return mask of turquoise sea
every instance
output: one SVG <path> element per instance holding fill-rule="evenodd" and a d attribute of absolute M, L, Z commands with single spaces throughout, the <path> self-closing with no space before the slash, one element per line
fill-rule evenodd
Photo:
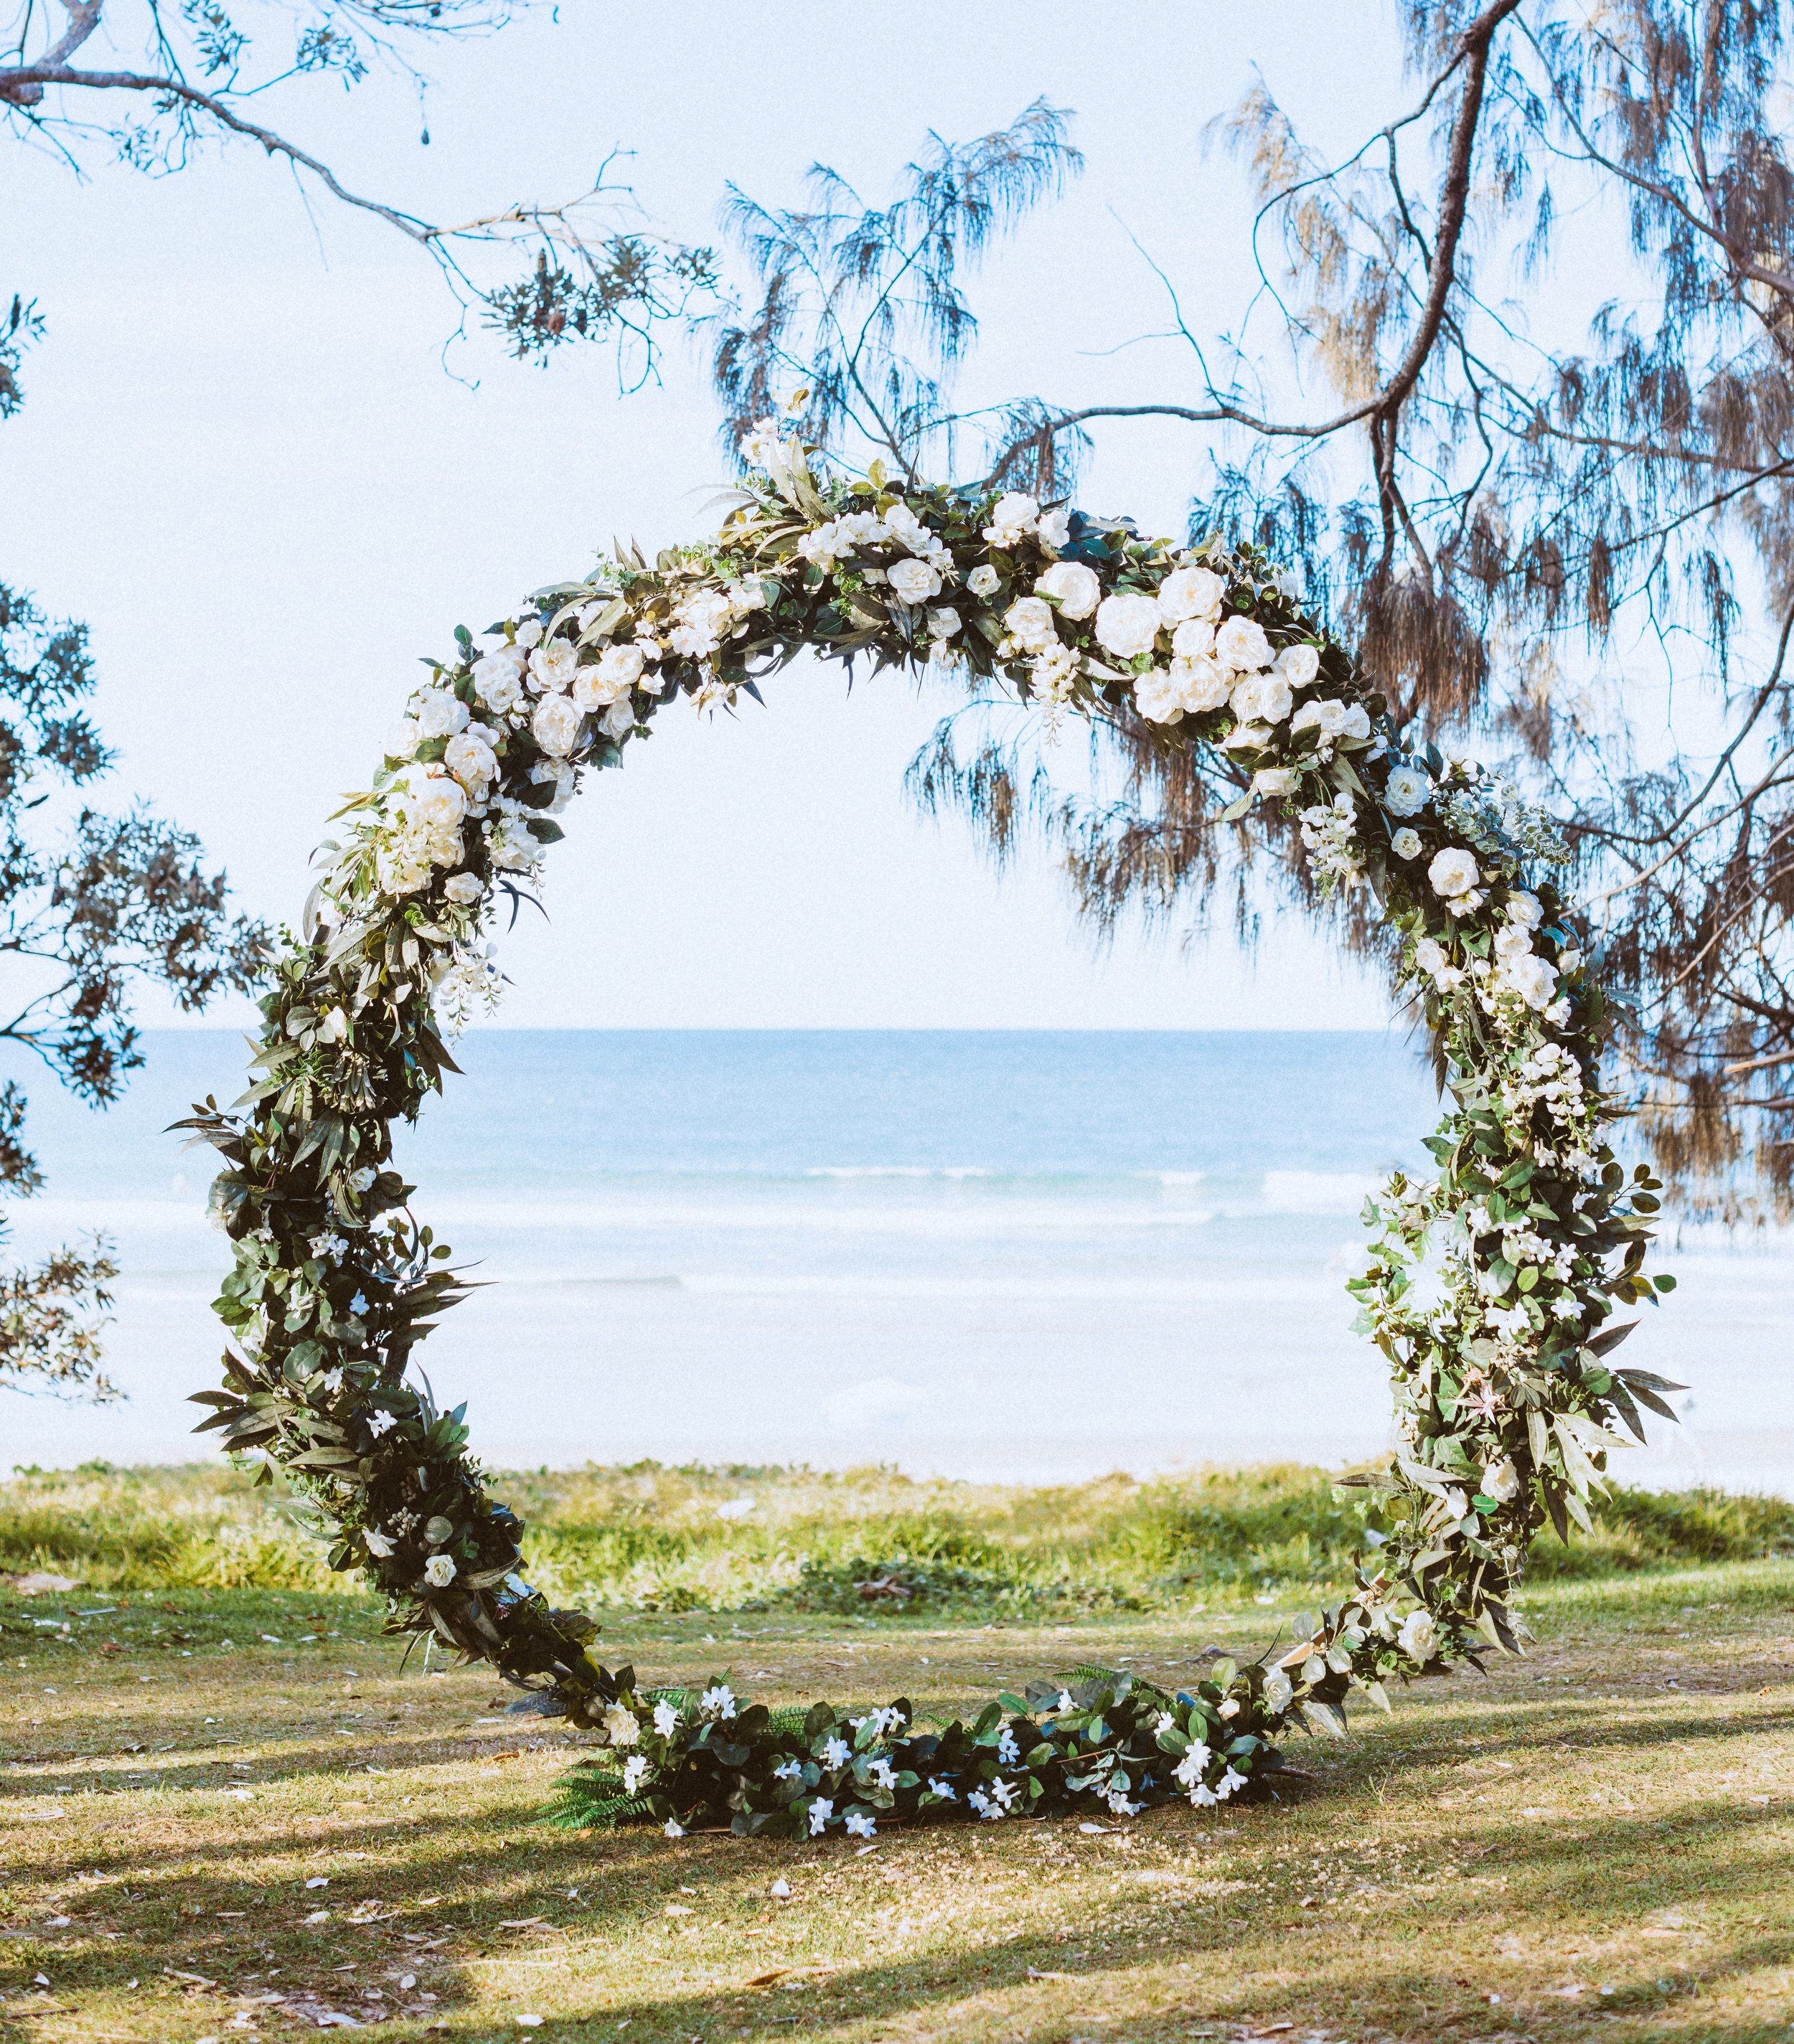
<path fill-rule="evenodd" d="M 468 1400 L 478 1450 L 500 1463 L 629 1459 L 885 1461 L 941 1473 L 1037 1478 L 1290 1456 L 1335 1462 L 1384 1446 L 1387 1400 L 1380 1358 L 1353 1333 L 1342 1273 L 1365 1192 L 1391 1164 L 1419 1165 L 1436 1108 L 1430 1078 L 1397 1035 L 1314 1032 L 475 1032 L 456 1048 L 466 1074 L 401 1143 L 417 1206 L 487 1284 L 419 1352 L 444 1401 Z M 195 1099 L 241 1090 L 242 1039 L 214 1031 L 158 1032 L 127 1099 L 95 1116 L 37 1082 L 32 1124 L 50 1185 L 11 1216 L 21 1252 L 103 1228 L 125 1264 L 110 1344 L 130 1402 L 103 1412 L 9 1395 L 0 1401 L 0 1455 L 12 1463 L 160 1460 L 209 1453 L 183 1400 L 214 1380 L 221 1340 L 207 1307 L 227 1258 L 203 1212 L 210 1161 L 161 1132 Z M 1794 1258 L 1703 1243 L 1670 1257 L 1684 1286 L 1629 1353 L 1692 1386 L 1685 1425 L 1638 1463 L 1650 1476 L 1793 1487 L 1794 1408 L 1785 1374 Z"/>

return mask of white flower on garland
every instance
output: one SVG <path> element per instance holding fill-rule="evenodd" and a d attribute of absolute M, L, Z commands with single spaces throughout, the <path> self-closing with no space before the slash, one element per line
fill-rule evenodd
<path fill-rule="evenodd" d="M 1069 543 L 1070 512 L 1064 507 L 1060 507 L 1042 513 L 1037 522 L 1036 532 L 1041 546 L 1050 551 L 1057 552 Z"/>
<path fill-rule="evenodd" d="M 1418 833 L 1411 828 L 1403 827 L 1393 833 L 1391 840 L 1391 849 L 1395 856 L 1405 861 L 1411 861 L 1419 856 L 1422 848 L 1422 843 Z"/>
<path fill-rule="evenodd" d="M 1522 1486 L 1519 1470 L 1511 1458 L 1503 1457 L 1498 1461 L 1486 1466 L 1482 1473 L 1480 1488 L 1483 1494 L 1497 1503 L 1507 1503 L 1519 1496 Z"/>
<path fill-rule="evenodd" d="M 602 1730 L 612 1746 L 626 1747 L 637 1744 L 640 1735 L 640 1726 L 637 1716 L 625 1704 L 618 1701 L 609 1706 L 603 1713 L 601 1723 Z"/>
<path fill-rule="evenodd" d="M 707 658 L 717 651 L 736 621 L 734 605 L 727 593 L 722 590 L 700 590 L 686 597 L 679 606 L 676 624 L 668 639 L 672 651 L 690 658 Z"/>
<path fill-rule="evenodd" d="M 451 874 L 444 884 L 444 892 L 448 900 L 458 905 L 470 905 L 481 899 L 485 889 L 478 875 L 471 872 L 462 871 Z"/>
<path fill-rule="evenodd" d="M 1216 624 L 1211 618 L 1190 618 L 1177 624 L 1171 639 L 1174 654 L 1190 659 L 1213 657 L 1216 644 Z"/>
<path fill-rule="evenodd" d="M 927 613 L 926 628 L 931 638 L 939 641 L 949 640 L 958 634 L 963 627 L 960 613 L 954 607 L 944 605 Z"/>
<path fill-rule="evenodd" d="M 1184 692 L 1174 670 L 1170 670 L 1155 667 L 1137 677 L 1133 687 L 1136 708 L 1143 717 L 1157 722 L 1172 724 L 1180 720 L 1185 712 Z"/>
<path fill-rule="evenodd" d="M 1348 704 L 1337 698 L 1317 698 L 1307 702 L 1296 713 L 1292 722 L 1292 733 L 1314 728 L 1322 740 L 1323 757 L 1330 756 L 1331 748 L 1342 739 L 1367 740 L 1371 734 L 1368 713 L 1361 703 Z"/>
<path fill-rule="evenodd" d="M 1176 569 L 1160 584 L 1156 597 L 1161 614 L 1167 625 L 1176 626 L 1190 620 L 1206 620 L 1211 624 L 1218 617 L 1226 586 L 1221 577 L 1210 570 L 1198 566 Z"/>
<path fill-rule="evenodd" d="M 326 1232 L 310 1239 L 308 1247 L 312 1256 L 335 1264 L 340 1263 L 348 1247 L 348 1242 L 341 1236 L 333 1232 Z"/>
<path fill-rule="evenodd" d="M 1245 721 L 1261 720 L 1271 724 L 1280 723 L 1290 717 L 1293 697 L 1288 682 L 1273 670 L 1249 674 L 1237 682 L 1230 691 L 1230 705 L 1236 716 Z"/>
<path fill-rule="evenodd" d="M 376 1410 L 369 1415 L 368 1423 L 369 1433 L 378 1439 L 393 1429 L 396 1423 L 395 1415 L 383 1410 Z"/>
<path fill-rule="evenodd" d="M 753 423 L 742 436 L 738 449 L 743 463 L 765 472 L 777 474 L 786 469 L 783 443 L 777 421 L 768 417 Z"/>
<path fill-rule="evenodd" d="M 1438 1633 L 1432 1616 L 1422 1607 L 1411 1612 L 1403 1622 L 1397 1638 L 1400 1649 L 1418 1666 L 1423 1667 L 1430 1664 L 1438 1653 Z"/>
<path fill-rule="evenodd" d="M 395 1551 L 393 1541 L 378 1529 L 370 1527 L 364 1529 L 364 1540 L 370 1553 L 379 1558 L 390 1558 Z"/>
<path fill-rule="evenodd" d="M 1428 878 L 1435 893 L 1447 901 L 1464 897 L 1476 888 L 1482 877 L 1473 854 L 1461 847 L 1446 847 L 1435 855 L 1428 868 Z"/>
<path fill-rule="evenodd" d="M 411 715 L 424 739 L 446 738 L 464 728 L 471 717 L 467 705 L 449 688 L 432 688 L 421 690 L 411 705 Z"/>
<path fill-rule="evenodd" d="M 1177 653 L 1171 662 L 1169 674 L 1176 701 L 1184 710 L 1199 713 L 1218 709 L 1230 701 L 1230 678 L 1218 663 L 1210 655 Z"/>
<path fill-rule="evenodd" d="M 385 758 L 407 760 L 414 757 L 423 737 L 421 728 L 415 720 L 409 717 L 400 720 L 389 733 L 384 752 Z"/>
<path fill-rule="evenodd" d="M 1255 620 L 1237 616 L 1227 619 L 1217 632 L 1215 648 L 1217 658 L 1234 672 L 1253 671 L 1269 667 L 1272 657 L 1269 642 L 1262 627 Z"/>
<path fill-rule="evenodd" d="M 1280 1667 L 1273 1667 L 1266 1673 L 1262 1686 L 1262 1697 L 1265 1707 L 1273 1716 L 1280 1716 L 1288 1712 L 1293 1699 L 1293 1688 L 1287 1672 Z"/>
<path fill-rule="evenodd" d="M 1072 620 L 1080 620 L 1093 616 L 1103 597 L 1100 580 L 1093 570 L 1082 563 L 1059 561 L 1053 563 L 1037 578 L 1034 586 L 1038 595 L 1056 600 L 1061 616 Z"/>
<path fill-rule="evenodd" d="M 452 1557 L 441 1553 L 429 1557 L 423 1572 L 425 1582 L 433 1588 L 445 1588 L 454 1581 L 456 1573 L 456 1564 Z"/>
<path fill-rule="evenodd" d="M 1453 965 L 1449 956 L 1436 939 L 1428 937 L 1421 939 L 1415 946 L 1415 962 L 1418 969 L 1426 973 L 1442 991 L 1449 991 L 1464 984 L 1466 976 L 1463 970 Z"/>
<path fill-rule="evenodd" d="M 1415 767 L 1399 764 L 1392 770 L 1385 784 L 1382 805 L 1392 815 L 1399 817 L 1412 816 L 1425 807 L 1431 798 L 1432 789 L 1427 777 Z"/>
<path fill-rule="evenodd" d="M 641 683 L 646 662 L 642 648 L 636 644 L 608 646 L 595 663 L 580 669 L 571 693 L 573 701 L 583 710 L 609 707 Z"/>
<path fill-rule="evenodd" d="M 1317 677 L 1319 664 L 1319 650 L 1311 644 L 1303 643 L 1286 647 L 1280 651 L 1274 663 L 1275 670 L 1295 690 L 1310 686 Z"/>
<path fill-rule="evenodd" d="M 539 645 L 530 655 L 528 665 L 528 685 L 539 691 L 562 691 L 570 686 L 577 672 L 578 655 L 576 647 L 566 640 L 556 639 Z"/>
<path fill-rule="evenodd" d="M 496 754 L 491 741 L 493 736 L 483 727 L 472 727 L 450 739 L 445 749 L 444 763 L 451 774 L 478 800 L 483 799 L 487 786 L 497 777 L 499 768 Z"/>
<path fill-rule="evenodd" d="M 677 1707 L 668 1700 L 663 1699 L 655 1704 L 653 1714 L 653 1727 L 656 1734 L 664 1739 L 671 1739 L 679 1731 L 682 1722 L 681 1715 Z"/>
<path fill-rule="evenodd" d="M 1361 877 L 1361 863 L 1356 836 L 1356 814 L 1351 796 L 1342 793 L 1331 805 L 1314 805 L 1301 812 L 1301 838 L 1311 854 L 1314 872 L 1323 886 L 1354 882 Z"/>
<path fill-rule="evenodd" d="M 1011 605 L 1002 619 L 1005 629 L 1022 650 L 1035 655 L 1059 644 L 1053 609 L 1042 597 L 1030 596 L 1020 598 Z"/>
<path fill-rule="evenodd" d="M 606 710 L 599 720 L 599 728 L 606 736 L 614 740 L 620 739 L 633 728 L 637 719 L 629 696 L 625 695 Z"/>
<path fill-rule="evenodd" d="M 564 758 L 574 750 L 578 743 L 584 717 L 578 705 L 562 694 L 547 694 L 538 701 L 531 720 L 532 733 L 545 753 L 555 758 Z"/>
<path fill-rule="evenodd" d="M 1257 795 L 1278 797 L 1292 794 L 1299 790 L 1300 777 L 1294 769 L 1284 767 L 1267 767 L 1257 770 L 1254 774 L 1252 784 L 1252 793 Z"/>
<path fill-rule="evenodd" d="M 1152 651 L 1162 624 L 1157 601 L 1153 597 L 1135 593 L 1124 593 L 1106 597 L 1095 611 L 1095 632 L 1099 644 L 1108 651 L 1121 659 L 1133 659 Z"/>
<path fill-rule="evenodd" d="M 922 605 L 941 592 L 942 581 L 939 571 L 927 561 L 910 558 L 895 561 L 888 571 L 888 582 L 899 600 L 912 606 Z"/>
<path fill-rule="evenodd" d="M 967 588 L 971 594 L 980 598 L 985 598 L 995 594 L 1000 585 L 1000 578 L 995 568 L 987 564 L 983 564 L 973 569 L 967 578 Z"/>
<path fill-rule="evenodd" d="M 483 655 L 472 668 L 472 678 L 476 694 L 490 709 L 502 715 L 511 709 L 520 698 L 525 655 L 521 648 L 509 644 Z"/>
<path fill-rule="evenodd" d="M 1025 493 L 1009 493 L 999 499 L 991 512 L 991 524 L 984 529 L 983 536 L 990 545 L 1007 552 L 1017 550 L 1036 528 L 1039 514 L 1038 501 Z"/>

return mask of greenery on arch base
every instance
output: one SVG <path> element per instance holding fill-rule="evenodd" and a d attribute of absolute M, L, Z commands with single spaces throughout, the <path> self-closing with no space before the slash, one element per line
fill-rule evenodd
<path fill-rule="evenodd" d="M 600 1750 L 559 1805 L 562 1814 L 818 1835 L 926 1812 L 989 1819 L 1088 1804 L 1122 1815 L 1176 1795 L 1203 1804 L 1265 1792 L 1291 1723 L 1339 1731 L 1353 1691 L 1388 1708 L 1388 1685 L 1520 1644 L 1510 1598 L 1537 1531 L 1584 1523 L 1610 1447 L 1673 1385 L 1613 1363 L 1615 1306 L 1655 1299 L 1642 1266 L 1657 1206 L 1654 1181 L 1614 1159 L 1599 1066 L 1609 1024 L 1598 955 L 1553 875 L 1563 857 L 1550 828 L 1470 763 L 1408 750 L 1351 659 L 1253 548 L 1153 539 L 1026 498 L 828 471 L 769 420 L 745 444 L 751 475 L 712 540 L 608 559 L 430 663 L 368 789 L 345 803 L 303 920 L 271 967 L 253 1085 L 230 1109 L 209 1101 L 186 1124 L 223 1154 L 213 1208 L 236 1253 L 217 1306 L 230 1332 L 223 1389 L 197 1394 L 228 1449 L 258 1452 L 306 1489 L 340 1569 L 360 1571 L 389 1600 L 389 1626 L 481 1658 L 597 1735 Z M 1400 1447 L 1375 1484 L 1353 1592 L 1287 1654 L 1207 1670 L 1175 1694 L 1095 1669 L 995 1700 L 971 1724 L 920 1729 L 907 1706 L 771 1713 L 715 1681 L 698 1694 L 646 1689 L 595 1658 L 591 1620 L 549 1606 L 519 1575 L 522 1525 L 488 1490 L 463 1420 L 406 1374 L 414 1347 L 464 1289 L 392 1165 L 391 1135 L 455 1070 L 445 1039 L 499 989 L 487 935 L 533 880 L 586 774 L 618 763 L 674 706 L 725 706 L 807 648 L 880 669 L 944 662 L 1059 720 L 1076 717 L 1141 728 L 1238 790 L 1226 817 L 1298 827 L 1319 887 L 1368 890 L 1399 936 L 1403 974 L 1419 992 L 1450 1097 L 1425 1182 L 1396 1177 L 1366 1208 L 1370 1239 L 1351 1289 L 1390 1367 Z"/>

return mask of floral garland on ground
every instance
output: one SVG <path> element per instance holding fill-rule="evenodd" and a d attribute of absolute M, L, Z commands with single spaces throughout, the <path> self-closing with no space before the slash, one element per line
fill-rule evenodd
<path fill-rule="evenodd" d="M 272 965 L 254 1085 L 229 1111 L 209 1101 L 187 1124 L 226 1158 L 212 1201 L 237 1254 L 217 1307 L 231 1333 L 224 1389 L 199 1393 L 229 1450 L 258 1450 L 306 1492 L 333 1538 L 333 1566 L 360 1571 L 389 1600 L 391 1631 L 432 1636 L 537 1689 L 626 1758 L 587 1785 L 584 1808 L 755 1829 L 776 1818 L 806 1836 L 891 1811 L 1000 1814 L 1086 1797 L 1119 1811 L 1175 1790 L 1201 1804 L 1263 1779 L 1289 1721 L 1341 1731 L 1346 1700 L 1519 1642 L 1510 1596 L 1536 1531 L 1587 1517 L 1614 1433 L 1676 1386 L 1609 1362 L 1613 1306 L 1655 1297 L 1642 1266 L 1657 1203 L 1645 1166 L 1627 1175 L 1605 1142 L 1598 1063 L 1607 1020 L 1597 966 L 1550 874 L 1564 855 L 1546 827 L 1470 762 L 1405 751 L 1379 697 L 1257 551 L 1211 538 L 1193 548 L 1007 495 L 818 471 L 807 449 L 767 421 L 749 437 L 749 483 L 710 543 L 604 560 L 585 581 L 548 589 L 478 640 L 465 628 L 412 697 L 371 789 L 347 802 L 303 924 Z M 906 1704 L 844 1720 L 820 1705 L 803 1719 L 743 1707 L 718 1683 L 695 1701 L 602 1669 L 589 1618 L 551 1608 L 519 1577 L 521 1523 L 487 1492 L 461 1419 L 406 1374 L 414 1345 L 464 1290 L 391 1163 L 391 1126 L 415 1116 L 453 1066 L 444 1041 L 499 991 L 488 932 L 534 877 L 585 773 L 617 764 L 674 701 L 724 705 L 807 648 L 881 667 L 937 661 L 999 681 L 1046 715 L 1143 723 L 1166 747 L 1205 748 L 1242 787 L 1225 819 L 1269 801 L 1294 816 L 1322 892 L 1369 886 L 1400 938 L 1403 972 L 1422 993 L 1454 1104 L 1430 1143 L 1438 1177 L 1392 1181 L 1366 1211 L 1374 1237 L 1352 1290 L 1392 1370 L 1402 1447 L 1369 1499 L 1366 1558 L 1349 1596 L 1292 1652 L 1168 1696 L 1102 1675 L 989 1707 L 972 1727 L 916 1735 Z"/>

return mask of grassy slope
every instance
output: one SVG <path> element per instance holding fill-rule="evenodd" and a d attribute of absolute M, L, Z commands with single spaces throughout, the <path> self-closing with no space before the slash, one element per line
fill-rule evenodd
<path fill-rule="evenodd" d="M 406 2038 L 677 2038 L 1153 2040 L 1268 2031 L 1353 2039 L 1587 2036 L 1744 2041 L 1785 2038 L 1794 1990 L 1794 1620 L 1788 1564 L 1765 1561 L 1545 1586 L 1529 1599 L 1540 1646 L 1528 1660 L 1415 1691 L 1345 1744 L 1300 1749 L 1316 1780 L 1281 1807 L 1211 1813 L 1170 1811 L 1104 1835 L 1064 1824 L 935 1827 L 854 1846 L 555 1834 L 533 1818 L 568 1750 L 552 1722 L 490 1719 L 497 1689 L 479 1671 L 402 1672 L 361 1600 L 291 1592 L 179 1589 L 129 1596 L 1 1597 L 0 1782 L 0 2026 L 15 2036 L 79 2044 L 302 2034 L 295 2018 L 336 2009 Z M 1208 1640 L 1254 1646 L 1297 1611 L 1243 1600 L 1202 1616 L 1107 1613 L 1072 1624 L 989 1625 L 768 1612 L 722 1618 L 631 1612 L 608 1623 L 606 1652 L 676 1679 L 731 1669 L 741 1687 L 775 1700 L 912 1692 L 922 1704 L 957 1705 L 1015 1676 L 1092 1657 L 1171 1677 Z"/>

